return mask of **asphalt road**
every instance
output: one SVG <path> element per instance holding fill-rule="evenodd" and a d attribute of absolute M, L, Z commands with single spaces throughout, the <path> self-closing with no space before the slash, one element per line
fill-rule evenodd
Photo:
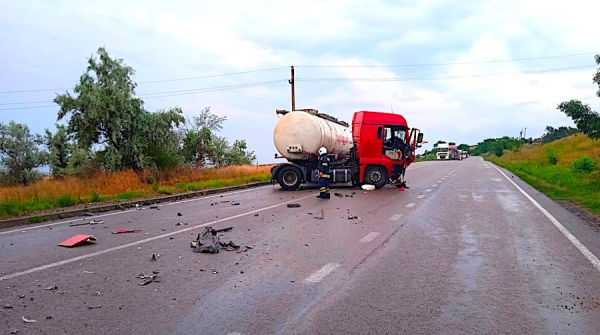
<path fill-rule="evenodd" d="M 315 199 L 316 190 L 289 192 L 270 186 L 166 204 L 154 209 L 130 210 L 0 231 L 0 334 L 41 334 L 489 334 L 600 334 L 600 228 L 574 215 L 508 173 L 474 157 L 462 161 L 414 163 L 406 174 L 410 188 L 404 192 L 391 188 L 368 192 L 346 188 L 334 190 L 347 196 L 326 201 Z M 241 252 L 223 250 L 217 254 L 195 254 L 189 243 L 206 226 L 217 228 L 235 226 L 221 239 L 242 245 Z M 93 234 L 98 238 L 94 244 L 65 249 L 56 245 L 75 234 Z M 157 281 L 142 287 L 136 275 L 158 272 Z M 118 228 L 139 229 L 136 233 L 110 234 Z M 68 226 L 100 218 L 103 224 Z M 155 262 L 150 259 L 153 253 L 161 254 Z M 302 205 L 298 208 L 287 208 L 290 203 Z M 38 321 L 27 324 L 22 317 Z M 323 212 L 324 220 L 314 218 Z"/>

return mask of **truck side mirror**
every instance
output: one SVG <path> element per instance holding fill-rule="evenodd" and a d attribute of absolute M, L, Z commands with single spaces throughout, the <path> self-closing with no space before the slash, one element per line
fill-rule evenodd
<path fill-rule="evenodd" d="M 417 143 L 422 143 L 423 141 L 424 134 L 423 133 L 419 133 L 418 137 L 417 138 Z"/>

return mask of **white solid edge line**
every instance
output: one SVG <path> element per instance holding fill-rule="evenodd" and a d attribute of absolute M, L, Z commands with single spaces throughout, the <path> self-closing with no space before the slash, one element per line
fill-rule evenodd
<path fill-rule="evenodd" d="M 180 204 L 189 202 L 209 199 L 226 195 L 236 194 L 272 187 L 270 186 L 265 186 L 238 191 L 224 193 L 220 193 L 215 195 L 201 197 L 180 201 L 165 204 L 165 206 Z M 0 236 L 1 235 L 12 233 L 25 231 L 33 229 L 48 227 L 67 223 L 71 223 L 84 220 L 83 216 L 76 219 L 69 220 L 46 224 L 23 228 L 0 232 Z M 91 219 L 129 213 L 139 210 L 137 209 L 132 209 L 130 210 L 120 211 L 111 213 L 96 215 L 92 217 L 86 217 L 85 219 Z M 146 199 L 140 199 L 141 201 Z"/>
<path fill-rule="evenodd" d="M 542 206 L 534 199 L 527 193 L 497 167 L 488 162 L 488 164 L 497 170 L 511 183 L 536 207 L 541 211 L 578 250 L 589 260 L 596 269 L 600 271 L 600 260 L 588 249 L 571 233 L 551 214 Z"/>
<path fill-rule="evenodd" d="M 404 207 L 410 208 L 415 206 L 417 204 L 413 203 L 410 203 L 408 204 Z"/>
<path fill-rule="evenodd" d="M 367 243 L 373 241 L 376 237 L 380 235 L 380 233 L 378 232 L 371 232 L 369 233 L 361 239 L 358 241 L 361 243 Z"/>
<path fill-rule="evenodd" d="M 321 281 L 329 274 L 341 265 L 338 263 L 328 263 L 311 275 L 305 279 L 305 282 L 312 284 L 313 283 L 317 283 Z"/>
<path fill-rule="evenodd" d="M 9 279 L 59 266 L 101 255 L 115 251 L 135 246 L 163 238 L 186 232 L 207 226 L 227 221 L 248 215 L 260 212 L 293 202 L 297 202 L 308 198 L 314 195 L 311 195 L 269 206 L 247 212 L 201 224 L 175 231 L 132 242 L 87 254 L 64 260 L 18 272 L 0 277 L 0 282 Z"/>

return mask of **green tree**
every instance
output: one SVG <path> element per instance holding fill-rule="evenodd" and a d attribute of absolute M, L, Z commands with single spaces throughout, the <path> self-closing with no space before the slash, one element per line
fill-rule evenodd
<path fill-rule="evenodd" d="M 600 115 L 592 110 L 588 104 L 585 104 L 578 100 L 571 100 L 569 101 L 560 103 L 557 108 L 573 119 L 578 129 L 583 133 L 594 139 L 600 139 Z M 597 72 L 596 76 L 598 76 Z M 600 89 L 599 94 L 600 96 Z"/>
<path fill-rule="evenodd" d="M 68 131 L 77 140 L 79 148 L 89 148 L 93 145 L 100 144 L 105 146 L 103 156 L 108 169 L 115 170 L 126 168 L 139 168 L 143 166 L 143 149 L 145 144 L 139 135 L 141 117 L 144 112 L 143 103 L 140 99 L 134 97 L 136 84 L 131 80 L 135 70 L 125 65 L 123 59 L 112 59 L 104 48 L 99 48 L 97 52 L 99 58 L 89 57 L 86 71 L 81 77 L 72 94 L 68 92 L 57 96 L 53 101 L 61 107 L 58 113 L 58 121 L 69 116 Z"/>
<path fill-rule="evenodd" d="M 572 118 L 579 130 L 583 133 L 594 139 L 600 139 L 600 114 L 592 110 L 589 105 L 585 104 L 578 100 L 572 100 L 560 103 L 557 108 L 559 110 L 563 112 L 568 116 Z M 593 77 L 593 82 L 599 86 L 596 96 L 600 97 L 600 67 L 598 67 Z M 600 65 L 600 55 L 595 55 L 596 64 Z"/>
<path fill-rule="evenodd" d="M 256 156 L 254 151 L 248 151 L 247 144 L 245 140 L 236 140 L 228 151 L 226 157 L 226 161 L 228 165 L 233 165 L 252 164 L 256 160 Z"/>
<path fill-rule="evenodd" d="M 98 58 L 90 57 L 86 71 L 80 78 L 79 82 L 75 87 L 72 95 L 68 92 L 57 96 L 54 100 L 60 107 L 58 120 L 69 117 L 67 132 L 76 139 L 78 148 L 89 149 L 94 145 L 101 145 L 102 149 L 96 155 L 104 168 L 112 171 L 128 168 L 139 169 L 149 167 L 163 167 L 179 164 L 179 136 L 175 129 L 185 121 L 180 108 L 175 108 L 153 114 L 143 109 L 143 100 L 135 97 L 136 84 L 132 78 L 134 70 L 125 64 L 122 59 L 112 59 L 103 47 L 97 50 Z"/>
<path fill-rule="evenodd" d="M 56 125 L 56 131 L 53 135 L 47 128 L 45 134 L 45 144 L 48 150 L 49 157 L 48 158 L 48 162 L 50 166 L 52 174 L 55 176 L 62 176 L 66 174 L 71 153 L 72 145 L 69 140 L 66 127 L 63 125 Z"/>
<path fill-rule="evenodd" d="M 542 137 L 544 143 L 549 143 L 556 140 L 578 133 L 580 131 L 576 128 L 562 126 L 557 128 L 555 128 L 551 126 L 547 126 L 545 130 L 546 130 L 546 132 Z"/>
<path fill-rule="evenodd" d="M 33 170 L 47 163 L 47 152 L 40 150 L 39 146 L 44 144 L 43 136 L 31 133 L 27 125 L 10 121 L 8 125 L 0 123 L 0 162 L 5 169 L 10 182 L 27 185 L 39 177 L 39 173 Z"/>
<path fill-rule="evenodd" d="M 138 135 L 146 144 L 144 154 L 147 161 L 144 165 L 154 168 L 160 168 L 173 167 L 179 165 L 182 160 L 180 146 L 180 134 L 175 129 L 186 122 L 181 109 L 177 107 L 153 113 L 145 112 L 142 114 L 141 130 Z"/>
<path fill-rule="evenodd" d="M 465 144 L 461 144 L 456 147 L 460 150 L 467 151 L 469 151 L 470 148 L 469 145 Z"/>
<path fill-rule="evenodd" d="M 189 122 L 190 128 L 186 130 L 183 139 L 183 143 L 182 154 L 185 161 L 195 166 L 204 166 L 208 164 L 216 165 L 225 164 L 225 153 L 228 145 L 226 139 L 217 137 L 216 133 L 221 130 L 227 117 L 221 117 L 211 112 L 209 107 L 205 108 Z"/>

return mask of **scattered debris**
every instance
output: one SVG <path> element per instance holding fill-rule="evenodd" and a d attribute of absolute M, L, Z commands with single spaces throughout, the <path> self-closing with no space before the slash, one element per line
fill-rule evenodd
<path fill-rule="evenodd" d="M 54 286 L 46 287 L 45 290 L 51 290 L 49 291 L 57 290 L 58 288 L 55 284 Z"/>
<path fill-rule="evenodd" d="M 258 217 L 260 215 L 257 213 L 253 216 Z"/>
<path fill-rule="evenodd" d="M 182 223 L 177 223 L 173 226 L 180 226 L 181 224 Z"/>
<path fill-rule="evenodd" d="M 18 330 L 12 330 L 11 329 L 10 334 L 18 334 Z"/>
<path fill-rule="evenodd" d="M 235 206 L 236 205 L 240 205 L 240 203 L 238 202 L 233 202 L 230 204 Z"/>
<path fill-rule="evenodd" d="M 299 204 L 288 204 L 287 207 L 290 208 L 297 208 L 302 206 Z"/>
<path fill-rule="evenodd" d="M 152 262 L 153 261 L 156 261 L 160 256 L 161 255 L 157 253 L 153 253 L 151 257 Z"/>
<path fill-rule="evenodd" d="M 118 229 L 110 233 L 114 234 L 129 233 L 139 232 L 142 230 L 136 229 Z"/>
<path fill-rule="evenodd" d="M 199 253 L 218 253 L 220 248 L 230 251 L 236 250 L 240 248 L 240 246 L 235 244 L 233 241 L 229 241 L 229 243 L 221 242 L 218 233 L 232 230 L 235 227 L 231 227 L 220 229 L 214 229 L 211 227 L 206 227 L 204 232 L 197 235 L 196 239 L 191 242 L 190 247 L 194 248 L 194 252 Z"/>
<path fill-rule="evenodd" d="M 321 214 L 320 216 L 316 216 L 315 214 L 314 218 L 316 219 L 323 220 L 324 218 L 324 211 L 325 210 L 321 209 L 320 214 Z"/>
<path fill-rule="evenodd" d="M 90 309 L 96 309 L 101 308 L 101 305 L 96 305 L 98 306 L 88 306 L 88 309 L 92 310 Z"/>
<path fill-rule="evenodd" d="M 356 216 L 351 216 L 351 215 L 346 218 L 349 220 L 354 220 L 359 218 Z"/>
<path fill-rule="evenodd" d="M 91 222 L 90 220 L 90 225 L 102 224 L 105 222 L 102 220 L 92 220 Z"/>
<path fill-rule="evenodd" d="M 88 243 L 97 241 L 96 237 L 93 235 L 76 235 L 58 244 L 59 246 L 70 247 L 74 247 L 82 245 Z"/>
<path fill-rule="evenodd" d="M 83 273 L 90 274 L 95 274 L 95 272 L 89 271 L 84 270 Z"/>
<path fill-rule="evenodd" d="M 5 309 L 13 309 L 13 306 L 9 304 L 6 304 L 2 307 Z"/>
<path fill-rule="evenodd" d="M 375 190 L 375 186 L 374 185 L 370 185 L 366 184 L 364 186 L 363 184 L 361 188 L 366 191 L 371 191 Z"/>
<path fill-rule="evenodd" d="M 158 274 L 148 275 L 146 275 L 142 273 L 137 275 L 136 278 L 141 279 L 143 279 L 143 282 L 139 283 L 140 286 L 144 286 L 149 284 L 153 282 L 160 282 L 157 279 Z"/>
<path fill-rule="evenodd" d="M 99 291 L 97 291 L 93 293 L 93 296 L 100 296 L 103 294 Z"/>
<path fill-rule="evenodd" d="M 340 193 L 334 193 L 334 195 L 338 197 L 342 197 L 343 199 L 344 195 Z"/>
<path fill-rule="evenodd" d="M 222 200 L 221 203 L 227 203 L 231 201 L 228 200 Z"/>
<path fill-rule="evenodd" d="M 152 205 L 148 207 L 151 209 L 157 209 L 160 207 L 157 205 Z"/>
<path fill-rule="evenodd" d="M 38 323 L 37 321 L 32 319 L 28 319 L 23 316 L 22 318 L 23 322 L 28 323 Z"/>
<path fill-rule="evenodd" d="M 177 216 L 180 217 L 182 216 L 182 213 L 178 212 Z"/>
<path fill-rule="evenodd" d="M 87 217 L 95 216 L 93 215 L 95 214 L 88 212 L 86 212 L 82 214 L 82 216 Z"/>
<path fill-rule="evenodd" d="M 47 315 L 46 320 L 51 320 L 52 318 L 52 316 L 48 316 Z"/>

